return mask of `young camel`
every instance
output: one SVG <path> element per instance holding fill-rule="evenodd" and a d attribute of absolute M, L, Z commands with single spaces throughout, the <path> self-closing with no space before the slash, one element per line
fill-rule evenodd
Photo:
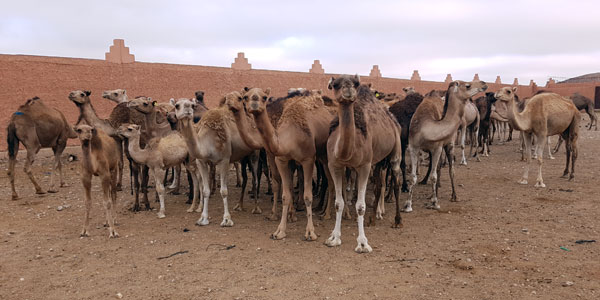
<path fill-rule="evenodd" d="M 105 210 L 109 233 L 109 238 L 117 238 L 118 234 L 115 229 L 116 207 L 116 198 L 117 168 L 119 152 L 119 148 L 116 141 L 107 135 L 101 130 L 88 125 L 79 125 L 74 128 L 81 142 L 82 154 L 83 157 L 81 161 L 82 169 L 81 178 L 85 193 L 85 217 L 84 226 L 80 236 L 89 236 L 89 227 L 91 204 L 91 186 L 92 176 L 96 176 L 100 177 L 103 191 L 103 205 Z"/>
<path fill-rule="evenodd" d="M 465 142 L 466 136 L 468 131 L 470 138 L 470 147 L 469 156 L 471 155 L 473 147 L 476 149 L 475 154 L 476 160 L 480 161 L 477 151 L 477 141 L 476 137 L 478 136 L 480 119 L 479 112 L 475 104 L 470 100 L 468 100 L 465 105 L 464 113 L 459 127 L 460 133 L 460 146 L 462 155 L 460 165 L 467 165 L 467 162 L 465 154 Z"/>
<path fill-rule="evenodd" d="M 258 138 L 252 138 L 245 134 L 241 135 L 246 143 L 255 147 L 261 146 L 257 143 L 262 136 L 262 144 L 267 152 L 274 156 L 276 168 L 281 178 L 282 202 L 282 211 L 280 224 L 275 232 L 271 235 L 271 239 L 282 239 L 286 237 L 287 221 L 287 213 L 292 202 L 292 176 L 289 166 L 290 161 L 295 161 L 302 166 L 303 176 L 303 199 L 306 207 L 307 223 L 304 239 L 308 241 L 313 241 L 317 239 L 312 220 L 312 177 L 316 158 L 326 164 L 326 154 L 325 150 L 329 129 L 329 124 L 334 117 L 335 107 L 330 107 L 325 105 L 322 98 L 318 92 L 306 91 L 299 91 L 291 97 L 286 100 L 286 104 L 282 108 L 281 116 L 275 128 L 267 111 L 267 101 L 270 93 L 270 89 L 263 90 L 259 88 L 251 88 L 244 92 L 243 98 L 246 110 L 253 115 L 260 135 Z M 236 123 L 240 126 L 240 122 Z"/>
<path fill-rule="evenodd" d="M 42 148 L 51 147 L 54 153 L 54 169 L 50 177 L 50 184 L 49 193 L 57 193 L 54 177 L 58 168 L 60 187 L 65 187 L 66 185 L 63 179 L 62 165 L 60 157 L 64 149 L 69 138 L 76 138 L 77 136 L 61 112 L 51 107 L 45 105 L 39 97 L 35 97 L 27 100 L 25 104 L 21 105 L 11 117 L 10 121 L 7 127 L 7 140 L 9 156 L 8 177 L 9 175 L 12 192 L 12 200 L 18 200 L 18 195 L 15 188 L 15 176 L 14 169 L 20 142 L 24 145 L 27 151 L 27 156 L 24 167 L 24 171 L 28 176 L 35 188 L 37 194 L 44 194 L 44 191 L 37 182 L 31 171 L 31 166 L 38 151 Z"/>
<path fill-rule="evenodd" d="M 162 180 L 167 169 L 183 163 L 192 176 L 193 182 L 194 196 L 192 205 L 187 212 L 192 212 L 198 200 L 197 196 L 198 192 L 198 179 L 196 176 L 196 169 L 195 160 L 190 160 L 186 143 L 180 133 L 176 132 L 163 137 L 151 139 L 143 150 L 140 147 L 140 126 L 133 124 L 129 125 L 122 125 L 117 132 L 129 140 L 129 153 L 136 162 L 147 165 L 152 171 L 154 178 L 157 192 L 159 196 L 160 206 L 158 217 L 165 218 L 165 206 L 164 202 L 165 196 L 165 189 Z"/>
<path fill-rule="evenodd" d="M 461 81 L 453 81 L 449 85 L 445 95 L 446 101 L 441 102 L 439 97 L 432 94 L 426 97 L 416 110 L 411 121 L 408 150 L 411 158 L 411 178 L 409 186 L 409 195 L 403 209 L 406 213 L 412 211 L 412 197 L 417 178 L 416 172 L 419 152 L 423 150 L 431 153 L 431 178 L 433 193 L 431 203 L 426 207 L 434 209 L 440 209 L 437 196 L 438 187 L 437 183 L 440 157 L 443 149 L 447 157 L 452 188 L 451 202 L 457 200 L 454 183 L 453 143 L 464 112 L 466 102 L 474 95 L 487 89 L 487 85 L 482 81 L 465 82 Z"/>
<path fill-rule="evenodd" d="M 508 118 L 512 126 L 516 129 L 521 131 L 524 140 L 526 163 L 525 170 L 522 179 L 518 182 L 526 185 L 528 181 L 529 165 L 531 157 L 531 138 L 535 137 L 535 146 L 539 168 L 535 187 L 545 187 L 542 176 L 542 166 L 543 162 L 542 153 L 548 136 L 560 134 L 565 141 L 566 145 L 566 166 L 563 174 L 563 178 L 569 176 L 569 180 L 574 179 L 574 173 L 575 163 L 577 156 L 577 141 L 579 130 L 580 115 L 579 111 L 571 101 L 560 96 L 554 93 L 544 93 L 538 94 L 529 99 L 527 104 L 522 112 L 518 112 L 517 104 L 515 102 L 515 96 L 517 88 L 505 87 L 496 92 L 495 97 L 508 105 Z M 569 175 L 569 165 L 571 162 L 571 170 Z"/>
<path fill-rule="evenodd" d="M 338 118 L 331 123 L 331 133 L 327 142 L 328 165 L 334 185 L 336 197 L 335 203 L 336 211 L 336 221 L 335 226 L 329 238 L 324 242 L 329 247 L 341 245 L 341 221 L 344 202 L 342 191 L 342 182 L 346 168 L 353 168 L 357 173 L 357 180 L 358 196 L 356 205 L 358 229 L 357 246 L 354 250 L 359 253 L 368 253 L 372 251 L 364 232 L 364 216 L 367 208 L 365 200 L 368 178 L 371 170 L 371 166 L 388 159 L 392 166 L 396 181 L 399 179 L 401 146 L 399 125 L 381 102 L 377 101 L 367 85 L 360 85 L 359 76 L 344 75 L 336 79 L 332 77 L 327 87 L 334 91 L 335 98 L 339 104 L 338 113 Z M 401 226 L 400 208 L 397 200 L 396 208 L 395 227 Z M 379 167 L 373 172 L 376 184 L 381 184 L 382 176 Z M 396 197 L 400 192 L 400 186 L 397 181 L 394 185 L 396 189 Z M 374 199 L 379 199 L 378 194 Z"/>
<path fill-rule="evenodd" d="M 194 101 L 185 98 L 177 99 L 175 107 L 176 116 L 179 121 L 181 132 L 188 147 L 190 157 L 198 160 L 201 175 L 203 179 L 203 198 L 204 204 L 201 218 L 195 223 L 202 226 L 209 224 L 208 203 L 210 192 L 208 169 L 208 163 L 214 163 L 220 176 L 221 184 L 220 192 L 223 200 L 224 208 L 223 220 L 220 226 L 229 227 L 234 225 L 228 207 L 228 196 L 227 181 L 230 162 L 235 162 L 249 155 L 253 150 L 246 145 L 240 136 L 232 114 L 227 107 L 212 109 L 205 113 L 199 123 L 199 127 L 197 131 L 193 124 L 194 106 L 199 105 Z M 225 95 L 225 101 L 237 101 L 242 95 L 238 92 L 233 92 Z M 252 213 L 261 213 L 257 199 Z"/>

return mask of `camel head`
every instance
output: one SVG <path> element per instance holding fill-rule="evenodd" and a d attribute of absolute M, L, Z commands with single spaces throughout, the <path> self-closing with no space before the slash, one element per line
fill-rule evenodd
<path fill-rule="evenodd" d="M 231 111 L 235 113 L 244 110 L 244 106 L 242 93 L 237 91 L 233 91 L 223 96 L 223 97 L 220 101 L 224 105 L 228 107 Z"/>
<path fill-rule="evenodd" d="M 350 76 L 352 75 L 343 75 L 337 78 L 332 77 L 329 82 L 328 87 L 329 89 L 334 91 L 334 98 L 341 104 L 346 104 L 353 103 L 356 99 L 358 92 L 358 88 L 360 85 L 360 80 L 358 75 Z"/>
<path fill-rule="evenodd" d="M 127 97 L 126 90 L 124 89 L 117 89 L 113 90 L 108 90 L 103 92 L 102 97 L 109 100 L 116 102 L 117 104 L 125 102 L 127 102 Z"/>
<path fill-rule="evenodd" d="M 463 82 L 465 81 L 454 81 L 449 84 L 448 90 L 446 91 L 446 95 L 445 100 L 448 101 L 450 95 L 454 95 L 456 98 L 460 99 L 466 103 L 467 100 L 476 94 L 484 91 L 487 89 L 487 85 L 485 82 L 481 81 Z"/>
<path fill-rule="evenodd" d="M 387 94 L 376 90 L 372 91 L 374 92 L 374 96 L 379 100 L 384 100 Z"/>
<path fill-rule="evenodd" d="M 250 88 L 252 89 L 246 87 L 242 90 L 243 94 L 243 99 L 245 106 L 249 113 L 255 114 L 264 112 L 266 110 L 266 106 L 271 90 L 268 88 L 264 90 L 260 88 Z"/>
<path fill-rule="evenodd" d="M 127 104 L 129 108 L 133 108 L 144 114 L 149 114 L 153 112 L 158 104 L 157 102 L 152 100 L 152 98 L 148 97 L 139 97 L 128 101 L 128 104 Z"/>
<path fill-rule="evenodd" d="M 415 91 L 414 87 L 410 86 L 409 87 L 405 87 L 402 89 L 406 95 L 413 94 L 411 93 L 416 93 L 416 89 Z"/>
<path fill-rule="evenodd" d="M 86 91 L 76 90 L 69 93 L 71 94 L 67 97 L 77 105 L 81 105 L 87 103 L 90 101 L 89 96 L 91 95 L 91 91 Z"/>
<path fill-rule="evenodd" d="M 200 90 L 195 92 L 195 100 L 199 103 L 203 105 L 204 105 L 204 96 L 205 92 Z"/>
<path fill-rule="evenodd" d="M 194 117 L 194 110 L 197 105 L 199 105 L 193 100 L 192 100 L 185 98 L 181 98 L 175 101 L 174 100 L 175 106 L 175 113 L 176 117 L 178 120 L 189 119 L 193 119 Z"/>
<path fill-rule="evenodd" d="M 517 91 L 517 87 L 503 87 L 495 93 L 495 98 L 502 101 L 507 102 L 514 99 L 515 96 Z"/>
<path fill-rule="evenodd" d="M 128 139 L 135 137 L 139 137 L 141 133 L 140 132 L 140 126 L 135 124 L 123 124 L 118 128 L 117 132 L 119 135 Z"/>
<path fill-rule="evenodd" d="M 82 143 L 89 142 L 92 138 L 97 133 L 95 128 L 91 126 L 83 124 L 81 124 L 76 126 L 75 125 L 74 129 L 78 137 Z"/>

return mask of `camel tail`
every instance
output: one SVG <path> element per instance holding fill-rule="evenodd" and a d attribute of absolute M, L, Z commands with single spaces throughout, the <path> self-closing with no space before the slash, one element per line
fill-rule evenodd
<path fill-rule="evenodd" d="M 7 131 L 7 140 L 9 156 L 10 159 L 15 159 L 18 151 L 19 149 L 19 140 L 16 133 L 16 128 L 15 124 L 12 122 L 8 124 Z"/>

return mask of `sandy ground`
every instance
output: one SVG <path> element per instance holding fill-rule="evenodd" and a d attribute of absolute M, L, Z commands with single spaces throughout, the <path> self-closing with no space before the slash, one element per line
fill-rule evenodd
<path fill-rule="evenodd" d="M 341 247 L 330 248 L 322 244 L 333 228 L 333 220 L 316 220 L 317 242 L 302 241 L 306 221 L 305 213 L 300 213 L 298 222 L 289 224 L 287 239 L 275 241 L 268 238 L 277 226 L 277 222 L 265 220 L 266 214 L 251 215 L 249 201 L 245 212 L 232 211 L 235 227 L 222 229 L 219 225 L 223 210 L 220 194 L 212 195 L 210 206 L 211 224 L 205 227 L 194 226 L 200 213 L 186 213 L 185 195 L 169 196 L 167 200 L 167 219 L 157 219 L 155 211 L 132 213 L 127 208 L 132 199 L 127 186 L 119 195 L 117 239 L 107 239 L 98 179 L 94 179 L 94 199 L 91 238 L 79 238 L 84 212 L 78 162 L 65 163 L 68 188 L 61 188 L 58 194 L 36 195 L 22 170 L 22 150 L 19 158 L 17 183 L 21 199 L 11 202 L 9 182 L 5 172 L 1 172 L 0 241 L 0 299 L 125 299 L 344 299 L 433 299 L 598 299 L 600 295 L 600 187 L 598 177 L 600 170 L 600 132 L 581 129 L 575 181 L 571 182 L 561 178 L 565 160 L 564 147 L 556 156 L 556 160 L 544 160 L 545 189 L 534 189 L 535 171 L 527 186 L 517 184 L 523 168 L 516 142 L 492 146 L 492 154 L 478 162 L 470 160 L 468 166 L 459 166 L 456 171 L 459 202 L 451 203 L 447 168 L 442 169 L 441 211 L 426 210 L 423 205 L 430 193 L 430 186 L 417 186 L 413 213 L 403 215 L 404 229 L 391 229 L 393 204 L 388 202 L 386 219 L 365 230 L 374 252 L 367 254 L 355 254 L 357 223 L 343 219 Z M 36 161 L 34 171 L 44 187 L 48 186 L 51 160 L 45 151 Z M 240 192 L 232 172 L 230 179 L 230 209 L 236 203 Z M 270 203 L 263 184 L 259 200 L 264 213 L 269 211 Z M 576 240 L 596 239 L 597 243 L 575 244 Z M 179 251 L 189 251 L 166 259 L 157 259 Z M 64 154 L 78 153 L 78 148 L 68 148 Z M 231 250 L 223 250 L 226 245 L 236 245 Z M 56 210 L 59 205 L 70 206 L 60 211 Z M 6 166 L 5 153 L 1 165 Z"/>

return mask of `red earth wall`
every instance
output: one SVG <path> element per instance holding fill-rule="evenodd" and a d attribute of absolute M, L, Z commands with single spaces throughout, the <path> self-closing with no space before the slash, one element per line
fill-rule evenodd
<path fill-rule="evenodd" d="M 230 68 L 138 62 L 120 64 L 99 60 L 72 58 L 14 55 L 0 55 L 0 101 L 4 108 L 0 113 L 0 123 L 5 129 L 11 116 L 26 99 L 38 96 L 47 104 L 56 107 L 64 113 L 69 122 L 74 123 L 78 116 L 78 109 L 66 98 L 70 91 L 79 89 L 92 91 L 91 100 L 100 118 L 107 118 L 115 104 L 101 97 L 102 91 L 120 88 L 126 89 L 129 97 L 142 95 L 151 97 L 160 101 L 167 101 L 171 98 L 192 97 L 195 90 L 204 90 L 208 107 L 214 107 L 222 95 L 233 90 L 238 90 L 244 87 L 271 87 L 274 96 L 284 96 L 290 87 L 302 87 L 310 89 L 321 89 L 328 94 L 327 83 L 332 74 L 321 74 L 267 70 L 238 70 Z M 441 82 L 362 76 L 361 81 L 365 83 L 372 83 L 375 89 L 385 92 L 400 92 L 403 87 L 412 86 L 419 92 L 425 93 L 433 89 L 446 89 L 447 83 Z M 594 85 L 586 84 L 550 85 L 549 90 L 556 91 L 563 95 L 569 95 L 576 91 L 594 99 Z M 519 86 L 519 96 L 528 97 L 538 89 L 535 85 Z M 0 130 L 0 149 L 6 149 L 6 130 Z M 489 83 L 491 92 L 509 84 L 500 84 Z M 77 140 L 70 140 L 70 144 L 76 144 Z"/>

